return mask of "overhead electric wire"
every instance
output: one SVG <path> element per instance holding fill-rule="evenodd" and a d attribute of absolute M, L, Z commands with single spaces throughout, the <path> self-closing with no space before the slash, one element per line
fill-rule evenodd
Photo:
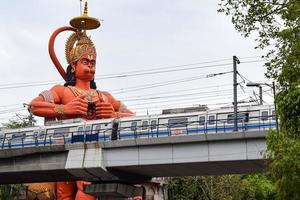
<path fill-rule="evenodd" d="M 183 89 L 179 90 L 170 90 L 162 92 L 159 92 L 147 94 L 131 96 L 120 97 L 125 100 L 131 98 L 137 98 L 141 97 L 157 95 L 161 94 L 165 94 L 185 92 L 188 90 L 186 89 Z M 219 85 L 203 87 L 193 88 L 190 89 L 189 87 L 188 91 L 201 90 L 207 89 L 210 88 L 221 88 L 225 86 L 225 87 L 230 86 L 232 86 L 232 84 L 225 84 L 223 85 Z"/>
<path fill-rule="evenodd" d="M 223 64 L 219 64 L 204 66 L 197 67 L 193 67 L 181 69 L 163 70 L 151 72 L 147 72 L 131 74 L 130 73 L 128 74 L 116 75 L 105 77 L 101 77 L 100 79 L 104 80 L 104 79 L 121 78 L 136 76 L 144 75 L 157 74 L 172 72 L 182 71 L 198 69 L 209 68 L 213 67 L 226 66 L 230 66 L 233 64 L 231 63 L 225 63 Z M 261 62 L 264 60 L 256 60 L 254 61 L 249 61 L 243 62 L 244 64 L 247 63 Z"/>
<path fill-rule="evenodd" d="M 219 96 L 217 95 L 222 95 L 222 92 L 233 91 L 230 89 L 226 89 L 228 90 L 221 90 L 209 91 L 203 92 L 191 93 L 183 94 L 179 94 L 164 96 L 157 96 L 151 97 L 137 98 L 129 99 L 125 99 L 123 100 L 127 102 L 130 101 L 139 101 L 152 100 L 168 98 L 180 97 L 185 96 L 189 96 L 193 95 L 195 96 L 203 94 L 211 94 L 218 93 L 215 95 Z M 121 98 L 120 100 L 122 100 Z"/>
<path fill-rule="evenodd" d="M 216 99 L 223 98 L 229 95 L 230 96 L 232 96 L 232 93 L 225 93 L 227 94 L 217 95 L 219 96 L 214 95 L 210 95 L 199 97 L 195 97 L 189 98 L 183 97 L 179 99 L 184 100 L 192 99 L 193 100 L 197 98 L 197 100 L 202 100 L 203 102 L 206 98 L 207 101 L 207 99 L 211 100 L 212 98 L 212 100 Z M 161 101 L 153 101 L 153 100 L 150 102 L 137 103 L 133 104 L 129 104 L 127 105 L 128 107 L 131 106 L 141 105 L 142 104 L 143 106 L 148 103 L 149 104 L 161 103 L 174 101 L 178 101 L 179 96 L 177 99 L 173 99 Z M 247 94 L 246 92 L 245 94 Z"/>
<path fill-rule="evenodd" d="M 222 75 L 230 73 L 232 73 L 232 71 L 225 71 L 227 72 L 223 72 L 212 74 L 205 75 L 190 77 L 181 79 L 177 79 L 169 81 L 160 82 L 149 84 L 142 85 L 138 86 L 130 87 L 132 88 L 114 90 L 110 91 L 113 92 L 114 94 L 118 94 L 126 92 L 140 91 L 141 90 L 153 88 L 158 87 L 175 84 L 184 82 L 188 82 L 201 79 L 210 78 L 215 76 Z M 120 92 L 117 92 L 118 91 Z"/>
<path fill-rule="evenodd" d="M 174 68 L 183 67 L 202 64 L 219 62 L 224 61 L 230 59 L 221 59 L 219 60 L 211 61 L 196 63 L 187 64 L 171 66 L 169 67 L 161 67 L 152 69 L 144 70 L 138 70 L 126 72 L 110 74 L 102 75 L 96 75 L 97 78 L 103 79 L 120 78 L 134 76 L 145 75 L 161 73 L 165 73 L 175 71 L 190 70 L 200 68 L 205 68 L 218 67 L 230 65 L 233 63 L 228 63 L 212 65 L 203 66 L 190 68 L 178 69 L 174 69 Z M 11 89 L 27 87 L 41 86 L 53 84 L 58 84 L 62 82 L 61 80 L 49 80 L 47 81 L 26 82 L 20 83 L 12 83 L 0 84 L 0 89 Z M 260 62 L 264 60 L 253 60 L 251 61 L 246 61 L 242 63 L 247 63 Z M 167 69 L 171 69 L 173 68 L 173 70 L 165 70 Z M 155 71 L 158 70 L 160 71 Z"/>
<path fill-rule="evenodd" d="M 150 107 L 141 108 L 137 108 L 133 111 L 140 113 L 144 111 L 149 111 L 147 112 L 154 111 L 154 110 L 161 111 L 167 109 L 172 109 L 188 107 L 196 107 L 202 105 L 210 107 L 209 111 L 213 111 L 219 109 L 220 109 L 220 107 L 214 108 L 216 109 L 211 108 L 211 106 L 216 106 L 225 105 L 221 107 L 224 107 L 233 106 L 233 103 L 231 102 L 222 102 L 205 104 L 199 104 L 199 103 L 193 101 L 188 101 L 181 103 L 179 107 L 178 104 L 168 104 L 158 105 Z M 241 102 L 242 102 L 249 99 L 251 100 L 250 97 L 246 97 L 241 100 L 238 101 Z M 249 101 L 247 102 L 243 102 L 246 103 L 255 103 L 253 102 Z M 197 106 L 195 104 L 198 103 Z M 194 104 L 192 105 L 190 104 Z"/>
<path fill-rule="evenodd" d="M 155 106 L 147 108 L 144 108 L 138 109 L 139 114 L 140 113 L 144 111 L 162 111 L 162 109 L 163 107 L 163 110 L 172 109 L 182 108 L 189 107 L 193 107 L 197 108 L 197 106 L 189 104 L 182 104 L 181 107 L 178 107 L 178 105 L 171 105 Z M 222 102 L 224 103 L 219 103 L 205 104 L 202 106 L 209 106 L 207 107 L 216 106 L 226 105 L 229 103 L 227 102 Z"/>
<path fill-rule="evenodd" d="M 232 96 L 227 96 L 225 97 L 213 98 L 205 100 L 191 98 L 187 98 L 179 100 L 166 101 L 162 101 L 149 104 L 141 105 L 143 104 L 138 104 L 134 106 L 128 106 L 128 107 L 130 110 L 135 111 L 139 109 L 146 109 L 150 107 L 148 106 L 158 106 L 156 107 L 163 105 L 167 103 L 170 103 L 171 105 L 176 104 L 178 108 L 179 107 L 183 107 L 180 105 L 189 103 L 190 104 L 205 105 L 213 101 L 216 103 L 218 103 L 221 101 L 228 100 L 229 102 L 231 98 L 230 97 Z M 246 97 L 246 96 L 247 95 L 243 96 Z"/>
<path fill-rule="evenodd" d="M 189 66 L 206 64 L 219 62 L 223 61 L 232 60 L 232 58 L 227 58 L 229 59 L 222 59 L 210 61 L 194 63 L 177 65 L 172 66 L 158 67 L 151 67 L 151 69 L 143 70 L 138 70 L 126 72 L 122 72 L 118 74 L 114 73 L 113 74 L 99 75 L 99 78 L 104 78 L 108 76 L 111 76 L 115 78 L 114 76 L 118 76 L 130 73 L 134 74 L 135 73 L 140 73 L 149 72 L 150 74 L 154 72 L 150 72 L 153 71 L 162 70 L 178 68 L 179 67 L 184 67 Z M 254 60 L 250 61 L 246 61 L 242 63 L 251 63 L 256 62 L 260 62 L 263 60 Z M 254 58 L 261 57 L 259 56 L 251 56 L 247 57 L 240 57 L 240 59 Z M 213 65 L 208 65 L 206 66 L 202 66 L 199 68 L 203 68 L 218 67 Z M 223 65 L 225 66 L 228 65 L 230 63 L 226 63 L 224 64 L 217 64 L 221 66 Z M 232 63 L 231 62 L 230 65 L 232 65 Z M 138 67 L 136 68 L 140 68 L 142 67 Z M 148 68 L 150 68 L 149 66 Z"/>
<path fill-rule="evenodd" d="M 102 75 L 98 75 L 101 77 L 99 78 L 110 76 L 117 76 L 130 73 L 139 73 L 150 72 L 159 70 L 174 69 L 181 67 L 186 67 L 196 65 L 208 64 L 213 63 L 219 62 L 223 61 L 232 60 L 232 58 L 228 59 L 222 59 L 211 61 L 201 62 L 185 64 L 175 65 L 171 66 L 157 67 L 146 67 L 151 69 L 141 70 L 137 70 L 126 72 L 108 74 Z M 201 67 L 207 68 L 211 67 L 209 65 L 207 66 L 203 66 Z M 143 68 L 141 67 L 135 67 L 138 68 Z M 227 65 L 226 63 L 225 66 Z"/>
<path fill-rule="evenodd" d="M 269 94 L 268 91 L 270 91 L 274 88 L 271 87 L 270 85 L 272 84 L 266 84 L 264 80 L 262 81 L 256 81 L 259 83 L 263 82 L 262 83 L 264 84 L 260 84 L 263 86 L 266 85 L 271 88 L 273 88 L 270 90 L 264 90 L 262 92 L 273 98 L 274 98 L 274 96 Z M 238 72 L 238 75 L 243 79 L 245 79 L 249 82 L 254 82 L 250 80 Z"/>
<path fill-rule="evenodd" d="M 105 79 L 120 78 L 136 76 L 144 75 L 157 74 L 172 72 L 182 71 L 198 69 L 214 67 L 223 66 L 230 66 L 233 64 L 231 63 L 227 63 L 225 64 L 219 64 L 207 66 L 194 67 L 182 69 L 163 70 L 151 72 L 147 72 L 131 74 L 116 75 L 112 76 L 104 77 L 101 78 L 102 80 Z"/>
<path fill-rule="evenodd" d="M 143 70 L 136 70 L 132 71 L 124 72 L 110 74 L 98 75 L 94 75 L 98 78 L 103 78 L 107 79 L 107 77 L 110 77 L 115 78 L 119 76 L 125 75 L 133 73 L 142 73 L 147 72 L 152 73 L 152 71 L 160 70 L 165 69 L 163 70 L 174 68 L 189 66 L 196 65 L 212 63 L 224 61 L 228 60 L 232 60 L 230 59 L 219 59 L 219 60 L 203 62 L 186 64 L 170 66 L 166 67 L 161 67 Z M 28 85 L 33 86 L 31 85 L 50 84 L 55 84 L 62 82 L 61 78 L 60 80 L 54 80 L 40 81 L 30 82 L 16 83 L 12 83 L 0 84 L 0 88 L 5 87 L 3 86 L 22 85 Z M 205 68 L 211 66 L 201 66 Z M 227 65 L 226 63 L 225 67 Z M 215 67 L 214 65 L 213 67 Z"/>
<path fill-rule="evenodd" d="M 14 109 L 4 110 L 0 111 L 0 115 L 5 114 L 16 112 L 20 111 L 24 111 L 28 109 L 22 108 L 18 108 L 20 109 Z"/>
<path fill-rule="evenodd" d="M 5 107 L 5 108 L 9 107 L 18 106 L 22 105 L 24 103 L 19 103 L 17 104 L 12 104 L 4 105 L 0 105 L 0 107 Z M 0 111 L 1 111 L 1 110 L 0 109 Z"/>
<path fill-rule="evenodd" d="M 184 97 L 180 98 L 180 101 L 178 98 L 164 101 L 154 101 L 135 104 L 127 105 L 128 107 L 132 107 L 135 109 L 142 109 L 140 108 L 135 108 L 133 107 L 140 106 L 150 105 L 157 104 L 167 102 L 174 102 L 174 101 L 179 103 L 183 101 L 189 100 L 196 103 L 196 101 L 199 102 L 199 100 L 204 102 L 205 101 L 212 100 L 223 99 L 229 96 L 230 98 L 232 95 L 232 93 L 228 93 L 216 95 L 205 96 L 189 98 Z M 4 110 L 0 111 L 0 115 L 6 114 L 13 113 L 21 111 L 27 111 L 27 109 L 22 107 L 21 108 L 17 108 Z M 245 94 L 247 94 L 246 92 Z M 202 102 L 201 104 L 203 104 Z M 147 108 L 146 106 L 145 108 Z"/>

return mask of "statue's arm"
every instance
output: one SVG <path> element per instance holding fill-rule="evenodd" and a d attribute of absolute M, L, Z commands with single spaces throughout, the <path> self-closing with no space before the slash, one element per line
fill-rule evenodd
<path fill-rule="evenodd" d="M 135 113 L 134 113 L 126 107 L 126 105 L 121 102 L 123 101 L 120 101 L 114 98 L 111 94 L 107 92 L 103 92 L 105 96 L 107 96 L 113 107 L 116 112 L 118 117 L 126 117 L 135 116 Z"/>
<path fill-rule="evenodd" d="M 66 93 L 65 91 L 66 87 L 60 85 L 56 85 L 48 91 L 43 92 L 30 103 L 31 109 L 33 113 L 34 114 L 38 116 L 45 117 L 66 117 L 70 118 L 77 117 L 86 116 L 88 107 L 88 104 L 86 100 L 85 101 L 85 96 L 83 95 L 77 97 L 73 97 L 71 93 Z M 68 102 L 64 104 L 63 104 L 62 100 L 67 98 L 71 99 L 73 99 Z"/>
<path fill-rule="evenodd" d="M 38 116 L 45 117 L 60 117 L 61 115 L 60 109 L 63 113 L 61 102 L 61 93 L 63 93 L 64 87 L 59 85 L 57 85 L 50 89 L 39 94 L 39 96 L 33 99 L 30 104 L 30 107 L 33 114 Z"/>

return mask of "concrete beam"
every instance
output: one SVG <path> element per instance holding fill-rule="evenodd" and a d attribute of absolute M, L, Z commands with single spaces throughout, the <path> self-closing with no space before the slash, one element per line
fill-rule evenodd
<path fill-rule="evenodd" d="M 59 145 L 0 150 L 0 184 L 12 183 L 71 180 L 80 179 L 78 180 L 102 181 L 117 180 L 121 179 L 133 183 L 143 182 L 153 177 L 199 175 L 211 175 L 245 173 L 254 172 L 263 170 L 265 167 L 264 153 L 266 149 L 265 139 L 266 131 L 262 132 L 251 132 L 208 134 L 183 136 L 178 136 L 155 138 L 144 138 L 134 140 L 112 141 L 103 141 L 96 143 L 82 144 L 82 143 L 63 145 Z"/>
<path fill-rule="evenodd" d="M 84 192 L 93 196 L 102 198 L 107 199 L 115 199 L 113 200 L 119 199 L 123 199 L 135 196 L 141 196 L 143 195 L 143 191 L 142 187 L 136 187 L 136 186 L 119 183 L 102 183 L 98 184 L 84 185 Z"/>

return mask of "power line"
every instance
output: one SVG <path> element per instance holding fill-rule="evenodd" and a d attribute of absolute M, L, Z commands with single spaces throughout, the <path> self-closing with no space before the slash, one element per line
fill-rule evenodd
<path fill-rule="evenodd" d="M 158 92 L 154 93 L 140 95 L 136 96 L 132 96 L 122 97 L 122 99 L 127 100 L 125 99 L 133 98 L 137 98 L 141 97 L 157 95 L 162 94 L 166 94 L 175 93 L 186 92 L 187 90 L 187 89 L 183 89 L 179 90 L 174 90 L 170 91 L 170 90 L 162 92 Z M 192 88 L 188 89 L 189 90 L 187 91 L 201 90 L 211 88 L 220 88 L 226 86 L 224 87 L 228 86 L 232 86 L 232 84 L 225 84 L 223 85 L 217 85 L 204 87 Z"/>
<path fill-rule="evenodd" d="M 24 111 L 28 109 L 22 108 L 18 108 L 20 109 L 12 109 L 0 111 L 0 116 L 2 114 L 6 114 L 20 111 Z"/>
<path fill-rule="evenodd" d="M 218 60 L 203 62 L 194 63 L 178 65 L 163 67 L 158 67 L 150 69 L 144 70 L 137 70 L 125 72 L 109 74 L 100 75 L 96 75 L 96 77 L 100 78 L 107 79 L 110 77 L 112 78 L 116 78 L 123 75 L 138 73 L 143 73 L 147 72 L 152 73 L 152 71 L 155 71 L 163 69 L 169 69 L 181 67 L 197 65 L 206 64 L 229 60 L 231 59 L 220 59 Z M 18 85 L 28 85 L 33 86 L 31 85 L 50 84 L 57 84 L 61 82 L 61 80 L 49 80 L 47 81 L 42 81 L 30 82 L 16 83 L 0 84 L 0 88 L 9 86 Z M 207 68 L 212 67 L 210 66 L 201 66 L 204 68 L 209 67 Z M 215 66 L 211 66 L 213 67 L 215 67 Z M 226 63 L 225 66 L 227 65 Z"/>
<path fill-rule="evenodd" d="M 96 77 L 103 80 L 103 79 L 122 78 L 136 76 L 144 75 L 157 74 L 172 72 L 180 71 L 197 69 L 218 67 L 231 65 L 231 63 L 217 64 L 213 65 L 209 65 L 197 67 L 193 67 L 180 69 L 176 69 L 176 68 L 203 64 L 219 62 L 224 61 L 230 59 L 221 59 L 219 60 L 211 61 L 187 64 L 171 66 L 167 67 L 162 67 L 146 70 L 138 70 L 126 72 L 110 74 L 102 75 L 96 75 Z M 41 86 L 53 84 L 57 84 L 61 83 L 61 80 L 49 80 L 47 81 L 28 82 L 18 83 L 12 83 L 0 84 L 0 89 L 11 89 L 28 87 Z M 245 63 L 261 62 L 265 60 L 254 60 L 250 61 L 246 61 L 242 63 Z"/>
<path fill-rule="evenodd" d="M 196 97 L 189 98 L 183 97 L 182 96 L 181 100 L 187 100 L 192 99 L 190 100 L 198 100 L 198 101 L 202 100 L 202 101 L 206 100 L 210 99 L 208 100 L 213 100 L 223 98 L 227 96 L 232 96 L 232 93 L 227 93 L 225 94 L 219 95 L 219 97 L 215 95 L 211 95 L 199 97 L 197 97 L 197 99 L 196 98 Z M 148 104 L 152 104 L 159 103 L 178 101 L 178 99 L 169 99 L 171 100 L 158 101 L 144 102 L 143 101 L 142 106 L 144 106 Z M 130 107 L 128 106 L 134 106 L 141 105 L 141 103 L 137 103 L 133 104 L 129 104 L 126 106 Z"/>
<path fill-rule="evenodd" d="M 163 70 L 151 72 L 147 72 L 131 74 L 114 75 L 114 76 L 103 77 L 100 79 L 104 80 L 103 79 L 122 78 L 136 76 L 144 75 L 157 74 L 172 72 L 184 71 L 191 70 L 207 68 L 223 66 L 228 66 L 233 65 L 230 63 L 224 63 L 226 64 L 221 64 L 211 65 L 207 66 L 193 67 L 182 69 Z"/>
<path fill-rule="evenodd" d="M 113 93 L 114 91 L 114 94 L 118 94 L 126 92 L 128 93 L 129 92 L 138 91 L 142 90 L 147 89 L 158 87 L 175 84 L 184 82 L 188 82 L 201 79 L 210 78 L 215 76 L 227 74 L 232 72 L 233 71 L 228 71 L 226 72 L 222 72 L 214 74 L 203 75 L 191 77 L 179 79 L 177 79 L 169 81 L 160 82 L 149 84 L 148 84 L 137 86 L 132 87 L 125 89 L 112 90 Z"/>
<path fill-rule="evenodd" d="M 114 73 L 112 74 L 100 75 L 99 78 L 102 78 L 111 77 L 115 78 L 115 76 L 119 76 L 125 74 L 133 74 L 142 72 L 144 73 L 149 72 L 149 74 L 153 73 L 152 71 L 171 69 L 182 67 L 197 65 L 207 64 L 219 62 L 223 61 L 232 60 L 231 58 L 229 59 L 222 59 L 210 61 L 193 63 L 187 64 L 178 65 L 161 67 L 147 67 L 152 69 L 144 70 L 138 70 L 126 72 L 123 72 L 118 74 Z M 201 66 L 200 68 L 207 68 L 214 67 L 231 65 L 233 63 L 224 63 L 226 64 L 209 65 L 205 66 Z M 260 62 L 265 60 L 253 60 L 251 61 L 246 61 L 242 63 L 247 63 Z M 242 57 L 241 59 L 253 58 L 257 58 L 261 56 L 250 56 L 248 57 Z M 142 67 L 138 67 L 136 68 L 140 68 Z M 199 68 L 198 66 L 197 68 Z M 184 68 L 183 70 L 185 70 Z M 156 73 L 155 71 L 154 73 Z"/>
<path fill-rule="evenodd" d="M 219 95 L 222 95 L 222 93 L 219 92 L 227 92 L 232 90 L 230 89 L 226 89 L 228 90 L 222 90 L 210 91 L 202 92 L 192 93 L 182 94 L 178 94 L 166 96 L 159 96 L 139 98 L 125 99 L 123 100 L 127 102 L 130 101 L 137 101 L 152 100 L 168 98 L 171 98 L 185 96 L 198 95 L 207 94 L 220 93 Z"/>

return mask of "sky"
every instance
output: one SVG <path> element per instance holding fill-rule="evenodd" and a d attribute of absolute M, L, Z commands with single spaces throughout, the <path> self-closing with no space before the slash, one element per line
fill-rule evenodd
<path fill-rule="evenodd" d="M 97 49 L 97 62 L 96 81 L 98 89 L 102 91 L 108 91 L 116 98 L 121 100 L 134 112 L 138 115 L 161 113 L 162 109 L 200 105 L 207 105 L 212 108 L 219 106 L 230 105 L 232 101 L 232 56 L 237 56 L 241 62 L 238 66 L 238 71 L 244 78 L 237 77 L 241 85 L 238 90 L 238 100 L 249 100 L 251 95 L 255 100 L 253 92 L 258 93 L 258 89 L 246 87 L 245 82 L 271 82 L 264 78 L 263 60 L 259 57 L 264 53 L 255 49 L 256 43 L 254 37 L 244 38 L 234 28 L 229 17 L 217 12 L 219 1 L 215 0 L 166 0 L 162 1 L 156 0 L 147 1 L 141 0 L 89 0 L 89 15 L 101 19 L 101 28 L 88 32 Z M 48 49 L 48 41 L 51 34 L 58 28 L 62 26 L 68 26 L 71 18 L 80 15 L 80 0 L 74 0 L 11 0 L 1 2 L 0 11 L 0 57 L 1 61 L 0 92 L 0 124 L 17 118 L 16 113 L 21 118 L 28 114 L 22 103 L 28 103 L 41 92 L 49 89 L 56 84 L 63 84 L 63 80 L 55 68 L 49 56 Z M 64 54 L 65 42 L 70 32 L 59 34 L 55 44 L 55 50 L 58 57 L 63 66 L 67 66 Z M 270 92 L 266 92 L 263 97 L 266 102 L 271 102 Z M 214 74 L 223 72 L 226 74 L 210 77 Z M 42 118 L 37 118 L 38 122 L 42 123 Z"/>

